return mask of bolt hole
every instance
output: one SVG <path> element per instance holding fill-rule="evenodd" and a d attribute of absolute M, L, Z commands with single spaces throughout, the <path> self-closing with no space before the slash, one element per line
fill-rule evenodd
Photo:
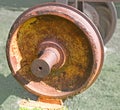
<path fill-rule="evenodd" d="M 42 67 L 39 67 L 39 71 L 42 71 Z"/>

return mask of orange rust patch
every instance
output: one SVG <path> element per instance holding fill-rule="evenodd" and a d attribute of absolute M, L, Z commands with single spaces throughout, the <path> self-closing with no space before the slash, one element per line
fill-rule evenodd
<path fill-rule="evenodd" d="M 46 103 L 53 104 L 63 105 L 63 103 L 61 99 L 55 99 L 44 97 L 40 97 L 39 96 L 38 101 Z"/>

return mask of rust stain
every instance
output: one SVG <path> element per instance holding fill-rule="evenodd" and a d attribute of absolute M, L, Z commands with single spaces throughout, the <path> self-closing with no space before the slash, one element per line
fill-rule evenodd
<path fill-rule="evenodd" d="M 81 87 L 86 81 L 89 78 L 91 70 L 91 67 L 93 64 L 92 52 L 91 47 L 86 36 L 85 35 L 76 25 L 69 21 L 63 18 L 57 16 L 47 15 L 41 15 L 43 16 L 34 17 L 26 21 L 20 28 L 17 34 L 17 36 L 16 40 L 17 44 L 15 42 L 14 46 L 18 47 L 18 49 L 21 55 L 22 59 L 19 63 L 20 63 L 20 68 L 17 73 L 18 73 L 23 76 L 26 80 L 31 81 L 42 81 L 58 90 L 63 91 L 69 91 L 77 89 Z M 56 71 L 53 67 L 52 71 L 48 77 L 41 79 L 38 78 L 33 75 L 30 69 L 30 67 L 32 63 L 32 61 L 38 57 L 38 46 L 39 42 L 50 37 L 54 39 L 60 39 L 61 43 L 65 45 L 66 49 L 69 53 L 69 57 L 68 55 L 67 58 L 66 62 L 63 67 L 57 70 Z M 20 58 L 18 57 L 16 55 L 16 58 Z"/>

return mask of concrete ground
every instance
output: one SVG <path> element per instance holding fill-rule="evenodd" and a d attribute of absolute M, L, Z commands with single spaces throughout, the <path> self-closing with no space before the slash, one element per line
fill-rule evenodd
<path fill-rule="evenodd" d="M 68 98 L 64 103 L 64 105 L 68 106 L 69 110 L 120 110 L 120 19 L 118 19 L 117 27 L 115 32 L 112 38 L 106 46 L 107 46 L 107 50 L 106 57 L 105 59 L 103 68 L 101 73 L 95 83 L 87 90 L 81 94 L 76 95 L 72 98 Z M 6 42 L 10 28 L 14 21 L 17 17 L 19 15 L 26 9 L 20 8 L 13 7 L 15 8 L 7 7 L 2 7 L 0 4 L 0 110 L 18 110 L 18 102 L 22 99 L 36 99 L 36 97 L 25 90 L 24 90 L 12 76 L 10 71 L 6 60 L 5 49 Z"/>

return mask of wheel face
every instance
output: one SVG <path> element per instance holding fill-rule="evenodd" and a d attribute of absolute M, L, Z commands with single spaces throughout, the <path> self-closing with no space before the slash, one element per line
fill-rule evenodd
<path fill-rule="evenodd" d="M 30 9 L 23 13 L 16 21 L 13 25 L 10 32 L 9 37 L 7 44 L 7 56 L 9 65 L 14 77 L 29 91 L 36 95 L 41 95 L 49 97 L 66 97 L 83 91 L 91 85 L 97 77 L 100 71 L 103 60 L 103 45 L 101 41 L 100 36 L 96 28 L 89 20 L 86 16 L 75 9 L 71 7 L 59 4 L 44 4 Z M 66 59 L 65 64 L 61 68 L 57 69 L 53 66 L 51 73 L 47 77 L 41 78 L 36 77 L 31 71 L 30 67 L 34 59 L 38 57 L 38 49 L 40 42 L 48 40 L 49 39 L 58 42 L 65 51 Z"/>
<path fill-rule="evenodd" d="M 19 52 L 19 56 L 21 60 L 18 64 L 20 64 L 18 68 L 21 68 L 16 72 L 21 75 L 25 77 L 25 79 L 30 80 L 30 81 L 34 79 L 34 81 L 39 80 L 61 91 L 71 91 L 77 89 L 83 85 L 90 75 L 92 66 L 93 64 L 93 58 L 91 47 L 84 33 L 75 25 L 67 20 L 63 18 L 57 16 L 49 15 L 40 15 L 42 16 L 35 17 L 28 20 L 21 26 L 18 32 L 16 40 L 16 44 L 15 44 L 11 42 L 11 45 L 13 45 L 18 48 L 19 51 L 16 54 L 17 57 Z M 31 65 L 33 61 L 37 56 L 38 52 L 37 47 L 40 41 L 44 40 L 45 39 L 54 39 L 59 40 L 60 43 L 66 48 L 67 54 L 67 58 L 66 62 L 63 67 L 57 70 L 53 68 L 51 74 L 49 75 L 45 78 L 41 79 L 37 78 L 31 73 L 30 68 Z"/>

